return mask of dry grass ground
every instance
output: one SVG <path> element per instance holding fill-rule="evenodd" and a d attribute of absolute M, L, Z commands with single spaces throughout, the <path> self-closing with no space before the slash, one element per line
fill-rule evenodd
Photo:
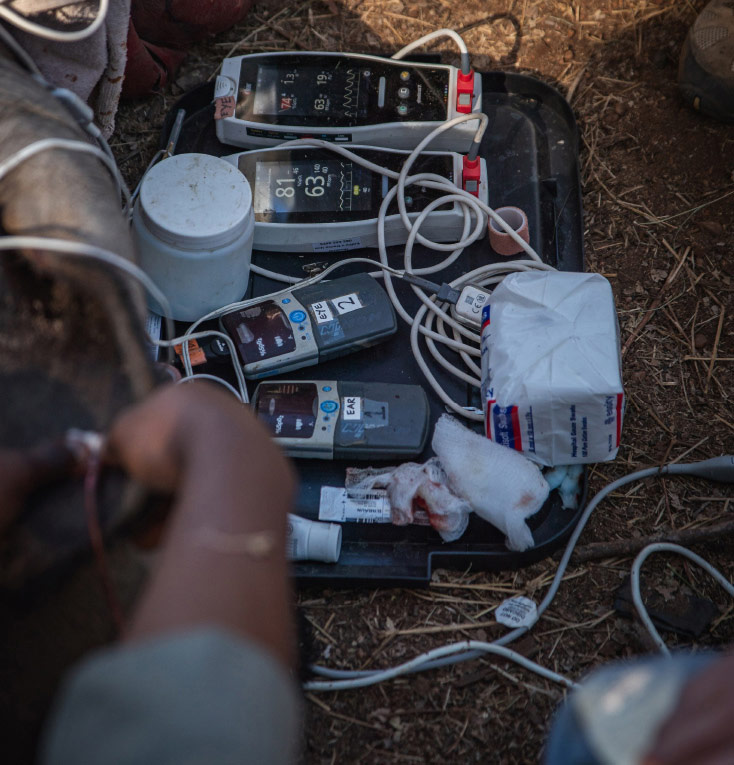
<path fill-rule="evenodd" d="M 164 113 L 182 91 L 215 73 L 220 59 L 229 54 L 288 49 L 391 51 L 434 28 L 448 26 L 463 32 L 477 68 L 523 71 L 555 85 L 572 103 L 580 127 L 587 269 L 607 275 L 614 287 L 621 325 L 628 406 L 620 455 L 614 463 L 595 466 L 589 471 L 592 492 L 628 471 L 674 459 L 698 460 L 734 450 L 734 237 L 731 212 L 734 201 L 734 135 L 730 129 L 687 110 L 678 98 L 675 82 L 678 53 L 687 29 L 704 3 L 672 0 L 500 0 L 493 2 L 434 0 L 311 0 L 288 4 L 267 0 L 256 5 L 243 25 L 193 50 L 175 85 L 150 101 L 127 106 L 120 114 L 115 149 L 130 180 L 135 182 L 152 154 Z M 309 763 L 520 763 L 537 762 L 561 689 L 512 665 L 488 659 L 359 690 L 306 697 L 305 761 Z M 511 592 L 541 598 L 557 565 L 550 559 L 525 570 L 503 574 L 439 572 L 427 590 L 302 591 L 299 604 L 312 628 L 315 659 L 337 668 L 389 667 L 431 647 L 462 638 L 493 639 L 505 631 L 493 622 L 492 610 Z M 614 593 L 629 572 L 630 556 L 573 563 L 556 601 L 533 631 L 516 646 L 520 652 L 557 671 L 578 679 L 602 661 L 649 652 L 650 644 L 637 625 L 614 612 Z M 614 495 L 599 508 L 581 543 L 634 539 L 671 531 L 702 529 L 726 521 L 734 503 L 732 489 L 688 479 L 650 480 Z M 644 576 L 663 603 L 674 604 L 692 592 L 717 602 L 720 614 L 699 645 L 722 645 L 732 640 L 734 605 L 698 571 L 680 561 L 665 557 L 649 562 Z M 731 539 L 719 534 L 696 548 L 734 577 Z M 440 43 L 446 61 L 456 59 L 452 48 Z"/>

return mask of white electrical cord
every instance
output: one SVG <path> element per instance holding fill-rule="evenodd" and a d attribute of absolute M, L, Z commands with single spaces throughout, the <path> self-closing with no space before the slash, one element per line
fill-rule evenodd
<path fill-rule="evenodd" d="M 182 336 L 166 340 L 152 340 L 155 346 L 172 348 L 178 345 L 182 345 L 182 358 L 186 355 L 190 359 L 188 346 L 190 341 L 211 337 L 217 337 L 224 341 L 229 351 L 238 385 L 239 393 L 227 382 L 223 380 L 220 381 L 233 390 L 242 403 L 249 404 L 249 398 L 243 370 L 237 359 L 237 352 L 235 344 L 231 337 L 225 333 L 214 330 L 207 330 L 192 334 L 188 332 Z M 195 374 L 189 364 L 189 370 L 182 379 L 187 380 L 195 377 L 202 378 L 210 378 L 214 375 Z"/>
<path fill-rule="evenodd" d="M 242 310 L 259 303 L 266 299 L 274 299 L 283 294 L 290 291 L 290 286 L 267 295 L 248 299 L 223 306 L 201 317 L 188 327 L 187 331 L 181 336 L 181 340 L 190 339 L 195 329 L 203 322 L 218 318 L 223 315 L 238 310 Z M 316 275 L 297 282 L 300 287 L 310 286 L 324 279 L 335 270 L 346 265 L 358 263 L 363 263 L 380 266 L 400 277 L 404 273 L 397 269 L 382 266 L 378 262 L 368 258 L 356 257 L 336 262 Z M 182 345 L 182 357 L 185 376 L 193 373 L 190 358 L 188 343 Z M 263 269 L 264 274 L 271 273 Z M 284 276 L 274 274 L 272 276 Z"/>
<path fill-rule="evenodd" d="M 459 49 L 461 58 L 461 65 L 462 73 L 468 74 L 470 70 L 469 65 L 469 56 L 468 49 L 464 41 L 461 37 L 455 30 L 444 28 L 427 34 L 410 43 L 391 56 L 392 59 L 401 60 L 409 53 L 427 43 L 441 37 L 449 37 L 455 42 Z"/>
<path fill-rule="evenodd" d="M 113 175 L 118 191 L 125 200 L 124 213 L 129 216 L 132 197 L 118 168 L 111 148 L 93 121 L 93 111 L 74 92 L 64 88 L 55 87 L 47 81 L 32 58 L 0 22 L 0 38 L 29 71 L 34 80 L 49 91 L 54 97 L 64 105 L 80 126 L 92 139 L 96 141 L 107 159 L 103 160 Z M 93 25 L 82 31 L 82 37 L 92 34 L 103 22 L 108 9 L 109 0 L 101 0 L 98 15 Z M 0 20 L 4 11 L 15 16 L 0 0 Z M 64 35 L 60 40 L 67 41 L 80 38 L 67 37 L 78 33 L 58 33 Z M 41 32 L 25 30 L 43 36 L 42 31 L 49 31 L 42 27 L 38 27 Z M 67 145 L 66 149 L 84 151 Z M 63 139 L 44 139 L 50 141 L 54 141 Z M 78 142 L 79 146 L 84 146 L 83 142 Z"/>
<path fill-rule="evenodd" d="M 395 291 L 390 274 L 402 277 L 406 274 L 424 275 L 438 273 L 455 262 L 466 248 L 485 234 L 485 215 L 490 216 L 524 251 L 530 259 L 488 264 L 452 281 L 449 285 L 460 290 L 468 284 L 486 286 L 498 283 L 507 273 L 529 270 L 556 270 L 543 262 L 535 250 L 518 235 L 509 224 L 475 196 L 459 188 L 447 178 L 429 173 L 409 174 L 411 167 L 426 148 L 437 136 L 463 122 L 476 120 L 480 122 L 474 142 L 479 144 L 487 124 L 487 115 L 475 113 L 459 116 L 442 124 L 422 140 L 407 156 L 400 172 L 391 170 L 368 160 L 342 146 L 317 139 L 299 139 L 284 143 L 271 149 L 289 151 L 298 147 L 323 148 L 340 155 L 366 168 L 396 181 L 383 200 L 378 213 L 377 227 L 379 271 L 370 273 L 375 277 L 384 276 L 386 290 L 397 312 L 411 327 L 411 350 L 426 380 L 445 404 L 460 416 L 476 421 L 484 419 L 481 411 L 454 401 L 442 387 L 423 358 L 418 336 L 424 336 L 429 352 L 436 362 L 452 375 L 476 388 L 480 387 L 480 370 L 470 357 L 480 357 L 479 334 L 457 321 L 447 312 L 449 306 L 429 297 L 421 288 L 411 285 L 421 304 L 415 316 L 411 316 L 401 303 Z M 455 203 L 460 204 L 464 217 L 464 228 L 459 241 L 452 243 L 434 242 L 418 233 L 424 222 L 437 207 Z M 390 205 L 396 199 L 398 203 L 399 216 L 409 233 L 404 252 L 404 271 L 398 271 L 389 266 L 385 235 L 386 216 Z M 405 204 L 405 188 L 414 183 L 443 193 L 411 220 Z M 317 282 L 336 268 L 355 262 L 375 262 L 370 260 L 349 258 L 334 264 L 317 276 L 303 280 L 256 266 L 250 266 L 253 272 L 290 285 L 306 286 Z M 416 241 L 433 250 L 449 253 L 442 261 L 431 266 L 413 267 L 412 252 Z M 193 332 L 202 322 L 283 294 L 286 288 L 271 294 L 226 306 L 197 320 L 186 332 Z M 436 342 L 458 353 L 469 373 L 450 362 L 438 349 Z M 192 373 L 187 345 L 183 356 L 185 375 Z"/>
<path fill-rule="evenodd" d="M 72 257 L 89 258 L 105 263 L 114 267 L 137 280 L 158 303 L 165 319 L 167 332 L 170 337 L 174 334 L 173 321 L 169 302 L 166 297 L 145 272 L 135 264 L 121 256 L 104 248 L 82 242 L 36 236 L 21 236 L 9 235 L 0 237 L 0 251 L 9 251 L 23 249 L 30 249 L 42 251 L 50 251 Z"/>
<path fill-rule="evenodd" d="M 538 606 L 536 615 L 532 624 L 512 630 L 488 645 L 497 647 L 504 646 L 525 634 L 536 624 L 556 596 L 576 544 L 591 515 L 601 501 L 618 488 L 638 480 L 655 475 L 692 475 L 707 479 L 734 483 L 734 456 L 728 455 L 696 463 L 672 463 L 661 468 L 653 467 L 640 470 L 622 477 L 602 488 L 586 506 L 567 544 L 553 580 L 544 598 Z M 315 674 L 335 679 L 340 682 L 339 689 L 361 687 L 400 675 L 433 669 L 477 658 L 483 655 L 485 651 L 477 646 L 452 651 L 450 646 L 444 646 L 445 653 L 438 655 L 432 651 L 421 654 L 405 664 L 388 670 L 336 670 L 316 665 L 309 667 Z M 661 543 L 657 545 L 651 545 L 640 553 L 633 567 L 633 583 L 637 576 L 637 590 L 639 594 L 639 570 L 648 554 L 661 550 L 679 552 L 705 568 L 734 597 L 734 589 L 719 572 L 693 553 L 678 546 Z M 661 650 L 667 651 L 659 635 L 648 619 L 643 621 Z M 308 690 L 337 690 L 333 687 L 324 688 L 307 683 L 303 686 Z M 644 610 L 638 595 L 638 610 L 642 618 Z M 516 657 L 507 655 L 514 662 Z M 390 671 L 389 677 L 384 675 Z"/>
<path fill-rule="evenodd" d="M 420 143 L 408 157 L 400 174 L 368 161 L 342 147 L 318 140 L 304 139 L 283 144 L 283 148 L 299 145 L 324 147 L 341 154 L 376 172 L 384 174 L 398 182 L 389 199 L 397 198 L 402 223 L 411 231 L 405 260 L 410 264 L 410 253 L 415 239 L 433 249 L 452 252 L 445 260 L 435 266 L 407 270 L 417 274 L 437 272 L 454 262 L 465 248 L 483 235 L 482 208 L 490 215 L 536 259 L 541 260 L 494 211 L 481 205 L 474 196 L 457 188 L 448 179 L 426 173 L 410 177 L 408 171 L 421 152 L 436 136 L 462 122 L 476 119 L 480 123 L 474 143 L 478 147 L 488 121 L 485 114 L 465 114 L 443 123 Z M 0 165 L 0 178 L 27 159 L 40 152 L 55 148 L 91 153 L 103 161 L 113 175 L 125 200 L 125 209 L 130 212 L 131 196 L 120 174 L 109 147 L 85 113 L 86 105 L 76 102 L 73 94 L 53 88 L 40 76 L 34 62 L 7 32 L 0 25 L 1 35 L 44 86 L 48 87 L 72 112 L 88 133 L 100 142 L 101 149 L 83 143 L 61 139 L 44 139 L 28 145 Z M 464 232 L 459 242 L 449 245 L 432 242 L 419 234 L 418 230 L 429 213 L 438 206 L 453 201 L 461 203 L 464 216 Z M 473 340 L 472 333 L 456 322 L 421 291 L 414 287 L 419 297 L 430 310 L 438 313 L 442 330 L 444 321 L 452 327 L 454 338 L 449 338 L 442 332 L 435 332 L 428 326 L 420 326 L 419 331 L 457 351 L 466 359 L 471 354 L 478 355 L 478 350 L 458 340 L 457 333 Z M 405 186 L 419 182 L 425 187 L 446 191 L 448 195 L 425 210 L 413 224 L 409 218 L 404 200 Z M 395 54 L 394 58 L 400 58 L 415 48 L 440 36 L 449 36 L 458 44 L 462 57 L 462 65 L 468 62 L 468 50 L 458 34 L 451 30 L 440 30 L 421 38 Z M 383 234 L 378 275 L 386 275 L 388 291 L 402 317 L 411 324 L 412 320 L 399 303 L 389 280 L 390 272 L 402 276 L 401 272 L 388 266 Z M 291 284 L 305 285 L 317 282 L 326 276 L 330 269 L 310 279 L 301 280 L 254 266 L 253 272 Z M 439 363 L 461 379 L 476 384 L 476 377 L 470 377 L 442 357 L 437 351 L 434 343 L 430 342 L 429 349 Z M 432 386 L 437 389 L 444 400 L 448 398 L 426 366 L 415 339 L 411 343 L 419 363 Z M 188 342 L 183 342 L 208 315 L 192 325 L 182 339 L 183 347 L 184 375 L 192 375 Z M 230 348 L 242 399 L 247 402 L 247 392 L 240 366 L 231 344 Z M 148 277 L 145 286 L 163 308 L 160 292 Z M 56 247 L 53 240 L 46 240 L 47 249 L 70 253 L 68 243 Z M 263 296 L 258 299 L 228 306 L 215 315 L 257 302 L 269 296 Z M 107 0 L 102 0 L 95 28 L 101 24 L 108 7 Z M 452 402 L 452 408 L 465 416 L 476 418 L 477 415 Z M 384 221 L 388 204 L 383 204 L 378 226 L 384 230 Z M 334 265 L 334 268 L 359 260 L 348 259 Z M 168 335 L 171 336 L 170 311 L 167 311 Z M 468 233 L 472 215 L 476 223 L 474 230 Z M 84 32 L 89 35 L 94 30 L 90 27 Z M 134 273 L 127 272 L 139 279 L 139 274 Z M 105 260 L 117 265 L 114 259 Z M 421 316 L 426 313 L 425 307 L 421 312 Z M 72 39 L 65 33 L 64 39 Z"/>
<path fill-rule="evenodd" d="M 136 279 L 158 303 L 165 319 L 168 337 L 174 336 L 173 320 L 168 299 L 147 274 L 134 263 L 107 249 L 86 243 L 49 237 L 2 235 L 0 239 L 0 251 L 24 249 L 35 249 L 41 251 L 49 251 L 73 257 L 87 257 L 110 265 Z M 0 182 L 21 164 L 37 154 L 54 149 L 90 154 L 98 158 L 109 170 L 124 201 L 124 210 L 129 212 L 131 197 L 109 146 L 93 123 L 89 122 L 81 126 L 99 142 L 99 146 L 72 139 L 46 138 L 28 144 L 0 163 Z M 41 75 L 33 61 L 0 24 L 0 36 L 24 62 L 42 84 L 47 87 L 69 108 L 75 117 L 86 119 L 85 106 L 74 94 L 62 89 L 53 89 Z M 104 7 L 100 6 L 100 20 L 106 11 L 107 3 L 103 0 Z"/>
<path fill-rule="evenodd" d="M 73 257 L 87 257 L 110 265 L 137 280 L 159 304 L 164 316 L 169 337 L 174 334 L 170 306 L 166 297 L 145 272 L 135 264 L 110 250 L 86 243 L 49 237 L 2 235 L 0 239 L 0 251 L 9 251 L 23 249 L 33 249 L 41 251 L 50 251 Z M 51 138 L 42 139 L 26 145 L 0 164 L 0 181 L 24 162 L 39 153 L 55 149 L 90 154 L 100 159 L 110 172 L 125 200 L 125 208 L 129 210 L 130 194 L 123 180 L 107 142 L 98 133 L 97 137 L 102 148 L 76 140 Z M 34 63 L 6 32 L 0 23 L 1 35 L 4 41 L 33 69 L 37 70 Z"/>
<path fill-rule="evenodd" d="M 484 286 L 498 282 L 505 273 L 534 268 L 552 271 L 494 210 L 441 177 L 429 174 L 408 175 L 409 169 L 425 147 L 440 133 L 467 119 L 481 119 L 477 145 L 487 124 L 486 115 L 468 114 L 446 122 L 424 139 L 407 158 L 399 174 L 367 161 L 343 147 L 310 139 L 289 142 L 283 149 L 296 145 L 323 146 L 398 181 L 381 205 L 378 226 L 380 263 L 364 258 L 350 258 L 334 264 L 316 276 L 302 280 L 253 266 L 253 272 L 301 286 L 318 282 L 338 267 L 351 263 L 375 263 L 386 280 L 386 287 L 399 313 L 411 326 L 411 347 L 427 380 L 450 408 L 472 419 L 482 419 L 481 414 L 459 406 L 444 393 L 427 366 L 418 347 L 418 333 L 423 333 L 433 357 L 448 370 L 475 387 L 480 382 L 449 363 L 435 348 L 434 339 L 456 349 L 475 374 L 478 369 L 468 356 L 478 354 L 477 349 L 459 340 L 459 334 L 474 340 L 478 337 L 448 315 L 444 308 L 414 285 L 410 285 L 423 304 L 412 318 L 398 301 L 389 275 L 435 273 L 454 262 L 463 250 L 483 234 L 481 211 L 485 212 L 522 247 L 532 260 L 512 261 L 479 268 L 450 283 L 456 289 L 471 283 Z M 304 689 L 313 691 L 355 688 L 375 684 L 401 675 L 463 661 L 488 653 L 499 655 L 568 688 L 577 687 L 574 682 L 523 657 L 504 646 L 527 632 L 532 626 L 515 629 L 492 643 L 467 640 L 428 651 L 401 665 L 385 670 L 347 672 L 312 665 L 314 673 L 342 679 L 306 682 Z M 182 337 L 155 341 L 157 345 L 170 348 L 181 342 L 185 373 L 180 383 L 206 378 L 224 386 L 244 404 L 248 401 L 246 384 L 232 339 L 218 331 L 192 332 L 203 321 L 286 292 L 282 291 L 227 306 L 198 319 Z M 89 257 L 111 265 L 138 280 L 163 309 L 169 337 L 174 334 L 169 302 L 149 276 L 133 263 L 108 250 L 81 242 L 30 236 L 1 236 L 0 250 L 35 249 L 48 250 L 72 256 Z M 607 485 L 588 504 L 572 534 L 548 592 L 536 611 L 535 625 L 555 597 L 576 544 L 593 510 L 610 492 L 633 481 L 655 474 L 688 473 L 693 465 L 672 465 L 638 471 Z M 131 199 L 107 144 L 90 123 L 88 132 L 100 141 L 102 149 L 80 142 L 61 139 L 44 139 L 28 145 L 0 164 L 0 179 L 34 154 L 55 148 L 88 153 L 98 157 L 107 166 L 124 194 L 127 210 Z M 239 393 L 230 383 L 213 375 L 193 373 L 187 341 L 209 336 L 222 337 L 230 351 L 239 387 Z M 678 545 L 659 543 L 647 547 L 636 557 L 632 570 L 632 598 L 641 619 L 662 652 L 671 655 L 644 608 L 640 592 L 640 568 L 650 554 L 666 551 L 683 555 L 709 572 L 733 598 L 734 586 L 701 557 Z M 435 243 L 418 234 L 421 224 L 437 206 L 455 201 L 463 205 L 465 224 L 461 240 L 454 244 Z M 384 221 L 389 204 L 396 195 L 401 217 L 409 233 L 405 251 L 405 268 L 403 272 L 388 266 L 384 235 Z M 74 40 L 89 36 L 103 23 L 109 0 L 100 0 L 99 14 L 91 26 L 76 33 L 58 33 L 28 22 L 0 4 L 0 16 L 33 33 L 52 39 Z M 427 206 L 413 222 L 409 219 L 405 203 L 405 187 L 413 183 L 450 192 Z M 447 258 L 436 266 L 412 270 L 412 248 L 415 240 L 432 249 L 452 252 Z M 462 40 L 453 30 L 440 30 L 413 42 L 394 55 L 397 60 L 422 44 L 444 34 L 459 43 L 463 62 L 468 53 Z M 39 72 L 35 64 L 0 25 L 0 36 L 32 71 Z M 452 328 L 454 338 L 449 340 L 444 331 L 444 322 Z M 468 233 L 472 213 L 478 224 Z M 439 332 L 430 329 L 435 319 Z"/>
<path fill-rule="evenodd" d="M 486 654 L 493 654 L 512 661 L 529 670 L 545 678 L 571 689 L 578 687 L 575 682 L 532 661 L 512 650 L 487 642 L 468 640 L 446 645 L 429 651 L 403 664 L 365 676 L 351 680 L 310 681 L 303 684 L 305 691 L 333 691 L 363 687 L 388 680 L 418 670 L 422 662 L 460 655 L 470 651 Z"/>
<path fill-rule="evenodd" d="M 12 10 L 2 2 L 0 2 L 0 18 L 29 34 L 58 42 L 74 42 L 87 38 L 96 32 L 103 25 L 109 6 L 109 0 L 99 0 L 99 9 L 93 22 L 88 26 L 76 31 L 65 31 L 52 29 L 30 21 Z"/>
<path fill-rule="evenodd" d="M 714 567 L 703 558 L 689 550 L 679 545 L 670 543 L 654 543 L 644 548 L 635 559 L 631 571 L 631 590 L 633 602 L 641 620 L 659 650 L 667 657 L 671 657 L 671 653 L 653 623 L 642 600 L 640 588 L 640 576 L 642 564 L 651 554 L 661 552 L 671 552 L 685 557 L 709 573 L 726 592 L 729 596 L 734 597 L 734 586 Z"/>
<path fill-rule="evenodd" d="M 284 282 L 290 284 L 297 284 L 304 280 L 300 277 L 295 277 L 275 272 L 255 265 L 251 263 L 250 268 L 251 273 L 254 273 L 270 279 L 276 281 Z"/>
<path fill-rule="evenodd" d="M 28 159 L 42 152 L 57 149 L 74 152 L 90 154 L 98 158 L 106 166 L 113 178 L 119 192 L 124 197 L 124 210 L 130 210 L 131 196 L 117 166 L 106 142 L 102 145 L 107 146 L 109 153 L 100 147 L 80 141 L 71 139 L 45 138 L 28 144 L 0 163 L 0 180 L 6 175 Z"/>
<path fill-rule="evenodd" d="M 132 262 L 113 252 L 97 246 L 79 242 L 44 237 L 22 236 L 0 236 L 0 251 L 24 249 L 46 250 L 80 258 L 88 257 L 112 266 L 137 280 L 159 305 L 166 322 L 166 330 L 169 340 L 150 340 L 157 346 L 168 348 L 171 354 L 174 346 L 185 342 L 188 352 L 188 341 L 209 337 L 219 337 L 227 344 L 231 357 L 239 389 L 238 393 L 228 382 L 220 381 L 232 390 L 243 403 L 249 403 L 246 382 L 241 366 L 237 362 L 236 348 L 231 338 L 222 332 L 211 330 L 193 334 L 188 333 L 184 336 L 178 338 L 174 337 L 174 328 L 170 305 L 165 295 L 145 272 Z"/>

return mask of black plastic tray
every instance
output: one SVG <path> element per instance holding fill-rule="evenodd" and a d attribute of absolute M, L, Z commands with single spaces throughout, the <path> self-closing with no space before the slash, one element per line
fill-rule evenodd
<path fill-rule="evenodd" d="M 487 161 L 490 206 L 516 205 L 525 211 L 529 220 L 530 242 L 548 263 L 562 270 L 583 271 L 582 206 L 578 167 L 578 135 L 573 113 L 564 98 L 553 88 L 529 76 L 511 73 L 482 72 L 483 108 L 490 121 L 479 153 Z M 293 567 L 299 580 L 333 584 L 427 584 L 435 567 L 502 570 L 528 565 L 550 554 L 564 542 L 574 526 L 581 510 L 564 510 L 555 490 L 541 510 L 528 521 L 537 545 L 523 554 L 507 550 L 502 532 L 473 515 L 468 530 L 459 541 L 445 545 L 432 528 L 419 526 L 399 527 L 389 524 L 344 523 L 341 557 L 337 564 L 302 562 Z M 319 378 L 423 384 L 422 375 L 409 350 L 409 328 L 402 321 L 397 334 L 383 344 L 337 360 L 289 374 L 293 379 Z M 178 108 L 188 111 L 176 152 L 201 152 L 221 156 L 243 150 L 221 144 L 215 137 L 212 105 L 213 85 L 208 82 L 182 97 L 169 114 L 160 137 L 164 146 Z M 305 460 L 296 462 L 302 481 L 296 510 L 305 517 L 317 520 L 321 486 L 343 487 L 347 463 Z M 253 263 L 284 273 L 305 276 L 303 266 L 315 261 L 331 263 L 355 254 L 376 257 L 376 251 L 365 250 L 346 253 L 305 255 L 253 252 Z M 501 258 L 491 252 L 486 238 L 466 249 L 444 280 Z M 470 387 L 436 371 L 437 376 L 450 394 L 469 405 L 481 405 Z M 261 295 L 283 286 L 255 275 L 251 280 L 247 295 Z M 437 262 L 438 254 L 416 245 L 413 262 Z M 397 283 L 397 293 L 409 310 L 415 310 L 417 301 L 410 291 Z M 429 388 L 432 423 L 446 410 Z M 390 250 L 390 263 L 401 266 L 401 247 Z M 432 453 L 429 446 L 417 461 L 428 459 Z M 584 472 L 583 494 L 587 485 Z M 347 274 L 347 267 L 336 275 Z"/>

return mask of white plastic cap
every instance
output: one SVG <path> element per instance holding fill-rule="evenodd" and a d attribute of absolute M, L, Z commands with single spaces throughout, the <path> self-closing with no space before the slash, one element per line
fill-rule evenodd
<path fill-rule="evenodd" d="M 133 213 L 132 230 L 140 251 L 140 265 L 168 298 L 173 319 L 191 322 L 212 311 L 242 298 L 248 286 L 254 228 L 254 217 L 249 183 L 237 168 L 217 157 L 199 154 L 181 154 L 162 160 L 145 175 Z M 149 296 L 149 305 L 156 313 L 162 313 L 162 308 Z"/>
<path fill-rule="evenodd" d="M 316 560 L 326 562 L 337 562 L 340 555 L 342 536 L 342 529 L 339 524 L 314 522 L 310 529 L 310 533 L 308 538 L 306 554 L 305 558 L 309 560 Z"/>
<path fill-rule="evenodd" d="M 232 242 L 246 230 L 251 214 L 252 196 L 249 183 L 237 168 L 220 158 L 203 154 L 190 153 L 172 156 L 159 162 L 145 176 L 140 189 L 139 210 L 148 230 L 156 237 L 172 246 L 187 249 L 212 249 Z"/>

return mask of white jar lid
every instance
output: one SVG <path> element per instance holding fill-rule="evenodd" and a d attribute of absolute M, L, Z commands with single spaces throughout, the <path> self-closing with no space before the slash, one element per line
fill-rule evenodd
<path fill-rule="evenodd" d="M 252 212 L 252 197 L 249 182 L 236 167 L 217 157 L 204 154 L 190 153 L 168 157 L 157 164 L 144 176 L 139 195 L 139 210 L 147 228 L 155 236 L 173 246 L 187 249 L 212 248 L 230 243 L 245 230 Z"/>

